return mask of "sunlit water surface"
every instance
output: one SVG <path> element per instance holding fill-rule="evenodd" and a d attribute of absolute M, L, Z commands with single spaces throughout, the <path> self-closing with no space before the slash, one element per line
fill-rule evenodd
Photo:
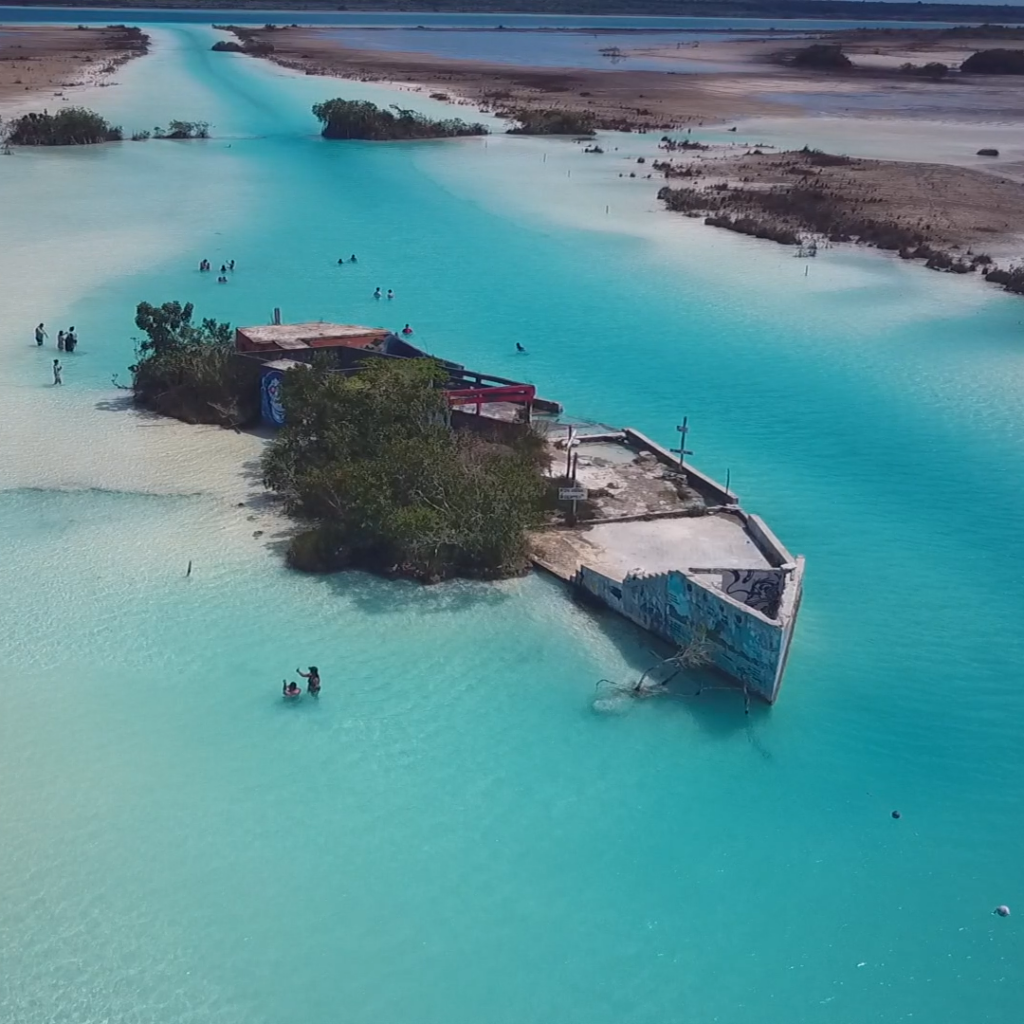
<path fill-rule="evenodd" d="M 994 918 L 995 904 L 1024 905 L 1020 864 L 1022 547 L 1022 305 L 985 287 L 863 254 L 831 250 L 812 262 L 657 212 L 652 180 L 620 178 L 657 139 L 608 135 L 602 161 L 567 142 L 505 139 L 414 145 L 331 144 L 318 139 L 309 104 L 333 94 L 389 98 L 381 89 L 281 75 L 247 59 L 211 54 L 208 28 L 162 29 L 155 52 L 88 100 L 131 130 L 179 117 L 211 120 L 216 139 L 197 143 L 128 143 L 83 151 L 22 152 L 0 160 L 2 431 L 0 442 L 0 701 L 0 1020 L 18 1022 L 465 1024 L 726 1022 L 1018 1022 L 1024 1009 L 1020 916 Z M 134 418 L 109 383 L 131 361 L 134 303 L 178 298 L 234 323 L 321 317 L 413 327 L 426 347 L 492 372 L 530 378 L 574 413 L 638 426 L 668 441 L 679 416 L 690 415 L 697 462 L 735 487 L 808 562 L 807 594 L 780 704 L 746 715 L 734 692 L 648 702 L 613 717 L 592 710 L 597 680 L 633 678 L 653 660 L 649 642 L 625 625 L 574 607 L 556 584 L 536 576 L 492 586 L 458 583 L 427 589 L 354 575 L 309 579 L 282 568 L 275 521 L 251 505 L 259 440 Z M 65 359 L 65 388 L 49 386 L 52 351 L 30 343 L 37 321 L 79 327 L 81 350 Z M 325 675 L 322 699 L 282 707 L 279 679 L 314 660 Z M 228 286 L 194 270 L 202 257 L 239 263 Z M 370 298 L 377 284 L 398 294 L 389 306 Z"/>

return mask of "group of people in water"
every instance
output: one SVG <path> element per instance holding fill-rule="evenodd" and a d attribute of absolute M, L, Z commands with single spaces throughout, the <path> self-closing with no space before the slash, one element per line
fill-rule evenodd
<path fill-rule="evenodd" d="M 307 693 L 311 696 L 318 697 L 321 689 L 321 682 L 317 666 L 310 666 L 307 672 L 302 672 L 301 669 L 295 669 L 299 676 L 307 680 Z M 285 679 L 282 686 L 282 696 L 287 699 L 293 699 L 302 695 L 302 689 L 296 682 Z"/>
<path fill-rule="evenodd" d="M 228 279 L 227 274 L 234 271 L 235 267 L 235 262 L 233 259 L 221 265 L 219 275 L 217 279 L 218 283 L 227 283 Z M 200 260 L 199 268 L 200 272 L 208 272 L 212 269 L 210 261 L 207 259 Z"/>
<path fill-rule="evenodd" d="M 78 343 L 76 329 L 73 325 L 68 331 L 59 330 L 56 341 L 56 346 L 59 351 L 74 352 Z M 37 347 L 42 347 L 49 336 L 45 328 L 45 324 L 41 322 L 35 327 L 34 336 Z"/>
<path fill-rule="evenodd" d="M 56 341 L 56 346 L 58 350 L 63 352 L 74 353 L 78 343 L 76 329 L 73 325 L 68 331 L 59 330 Z M 37 347 L 43 347 L 49 336 L 45 328 L 45 324 L 41 321 L 34 330 L 34 339 Z M 58 387 L 63 384 L 62 374 L 63 368 L 58 358 L 54 358 L 52 363 L 53 385 Z"/>

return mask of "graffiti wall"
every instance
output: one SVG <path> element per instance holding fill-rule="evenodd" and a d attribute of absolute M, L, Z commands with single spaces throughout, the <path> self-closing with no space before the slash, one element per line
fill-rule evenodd
<path fill-rule="evenodd" d="M 283 377 L 282 371 L 275 369 L 266 370 L 261 379 L 261 416 L 264 423 L 274 427 L 284 426 L 285 416 L 280 396 Z"/>
<path fill-rule="evenodd" d="M 709 584 L 679 570 L 653 575 L 631 575 L 619 582 L 583 566 L 577 578 L 578 584 L 604 604 L 671 643 L 683 646 L 703 632 L 712 645 L 712 661 L 715 666 L 768 701 L 776 698 L 790 633 L 789 623 L 767 620 L 764 616 L 731 601 Z"/>

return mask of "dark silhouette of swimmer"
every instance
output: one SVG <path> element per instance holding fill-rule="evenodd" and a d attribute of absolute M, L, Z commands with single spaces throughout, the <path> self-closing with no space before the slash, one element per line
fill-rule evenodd
<path fill-rule="evenodd" d="M 413 334 L 413 330 L 409 324 L 407 323 L 402 330 L 402 334 L 407 336 Z"/>
<path fill-rule="evenodd" d="M 235 268 L 235 262 L 233 259 L 228 262 L 228 270 L 233 271 Z"/>
<path fill-rule="evenodd" d="M 355 254 L 352 254 L 350 257 L 349 262 L 353 263 L 357 262 L 357 258 Z"/>
<path fill-rule="evenodd" d="M 226 264 L 222 264 L 220 269 L 220 273 L 224 275 L 227 271 L 227 268 Z"/>
<path fill-rule="evenodd" d="M 374 292 L 373 295 L 374 298 L 379 300 L 382 296 L 382 293 L 380 287 L 377 287 Z"/>
<path fill-rule="evenodd" d="M 283 696 L 297 696 L 302 692 L 298 685 L 293 681 L 283 680 L 282 692 Z"/>
<path fill-rule="evenodd" d="M 338 265 L 342 265 L 346 262 L 344 258 L 340 258 L 336 261 Z"/>
<path fill-rule="evenodd" d="M 296 670 L 299 675 L 308 680 L 307 689 L 311 695 L 318 695 L 321 688 L 321 683 L 317 666 L 310 666 L 308 672 L 303 672 L 299 669 Z"/>
<path fill-rule="evenodd" d="M 526 349 L 518 342 L 516 342 L 516 348 L 517 352 L 522 354 L 526 354 Z"/>

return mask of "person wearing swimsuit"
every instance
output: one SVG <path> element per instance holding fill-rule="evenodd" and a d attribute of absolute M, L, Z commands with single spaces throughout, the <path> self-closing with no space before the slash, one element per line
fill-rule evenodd
<path fill-rule="evenodd" d="M 307 687 L 307 692 L 312 695 L 318 695 L 321 688 L 321 683 L 317 666 L 310 666 L 308 672 L 303 672 L 298 669 L 296 670 L 300 676 L 308 680 Z"/>

